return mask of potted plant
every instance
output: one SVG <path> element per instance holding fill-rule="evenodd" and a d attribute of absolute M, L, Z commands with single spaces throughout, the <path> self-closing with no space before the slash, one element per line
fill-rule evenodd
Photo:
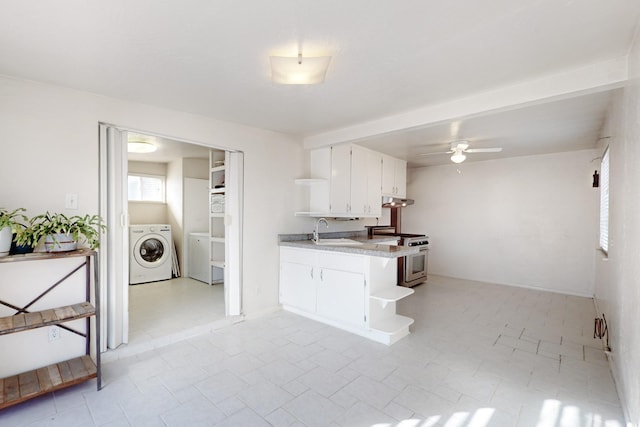
<path fill-rule="evenodd" d="M 20 208 L 10 211 L 4 208 L 0 208 L 0 258 L 9 255 L 11 244 L 13 240 L 13 233 L 19 232 L 24 226 L 22 223 L 27 221 L 27 217 L 22 212 L 26 211 L 24 208 Z"/>
<path fill-rule="evenodd" d="M 28 244 L 35 246 L 42 240 L 44 240 L 44 247 L 47 252 L 58 252 L 76 250 L 79 239 L 83 239 L 91 249 L 95 249 L 99 247 L 99 243 L 100 231 L 107 230 L 100 215 L 69 216 L 59 213 L 51 213 L 47 212 L 31 218 L 27 227 L 19 232 L 16 241 L 19 244 Z"/>

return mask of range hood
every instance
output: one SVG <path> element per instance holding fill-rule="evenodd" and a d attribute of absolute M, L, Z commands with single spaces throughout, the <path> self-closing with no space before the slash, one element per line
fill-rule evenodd
<path fill-rule="evenodd" d="M 403 207 L 414 204 L 414 199 L 399 198 L 387 196 L 382 196 L 382 207 L 396 208 Z"/>

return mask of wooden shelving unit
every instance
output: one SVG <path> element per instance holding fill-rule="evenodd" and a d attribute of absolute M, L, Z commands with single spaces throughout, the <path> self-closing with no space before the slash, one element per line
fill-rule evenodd
<path fill-rule="evenodd" d="M 18 307 L 10 303 L 0 300 L 0 304 L 17 311 L 13 316 L 0 317 L 0 336 L 17 333 L 48 326 L 57 325 L 85 338 L 86 342 L 86 354 L 81 356 L 4 378 L 0 378 L 0 410 L 17 404 L 38 396 L 78 384 L 96 377 L 98 390 L 102 388 L 101 380 L 100 343 L 99 288 L 96 251 L 88 250 L 76 250 L 76 251 L 57 253 L 37 253 L 0 258 L 0 264 L 31 261 L 84 257 L 85 261 L 23 307 Z M 85 272 L 86 288 L 85 301 L 75 304 L 31 312 L 27 308 L 84 267 Z M 79 319 L 86 319 L 86 333 L 79 332 L 64 325 L 64 323 Z M 95 363 L 90 354 L 90 346 L 91 332 L 90 317 L 95 317 L 95 336 L 96 352 Z M 95 306 L 90 303 L 91 258 L 94 258 L 94 280 Z"/>

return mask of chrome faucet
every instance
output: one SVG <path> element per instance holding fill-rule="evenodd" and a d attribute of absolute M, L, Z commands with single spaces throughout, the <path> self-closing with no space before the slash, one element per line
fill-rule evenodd
<path fill-rule="evenodd" d="M 318 230 L 320 222 L 324 222 L 327 228 L 329 227 L 328 222 L 325 218 L 320 218 L 316 220 L 314 229 L 313 234 L 313 241 L 316 243 L 320 242 L 319 241 L 319 234 Z"/>

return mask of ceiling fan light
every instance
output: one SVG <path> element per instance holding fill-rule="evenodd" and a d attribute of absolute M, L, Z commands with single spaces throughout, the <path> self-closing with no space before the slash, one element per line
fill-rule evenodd
<path fill-rule="evenodd" d="M 460 151 L 456 151 L 450 158 L 452 162 L 457 163 L 462 163 L 466 158 L 466 156 Z"/>

